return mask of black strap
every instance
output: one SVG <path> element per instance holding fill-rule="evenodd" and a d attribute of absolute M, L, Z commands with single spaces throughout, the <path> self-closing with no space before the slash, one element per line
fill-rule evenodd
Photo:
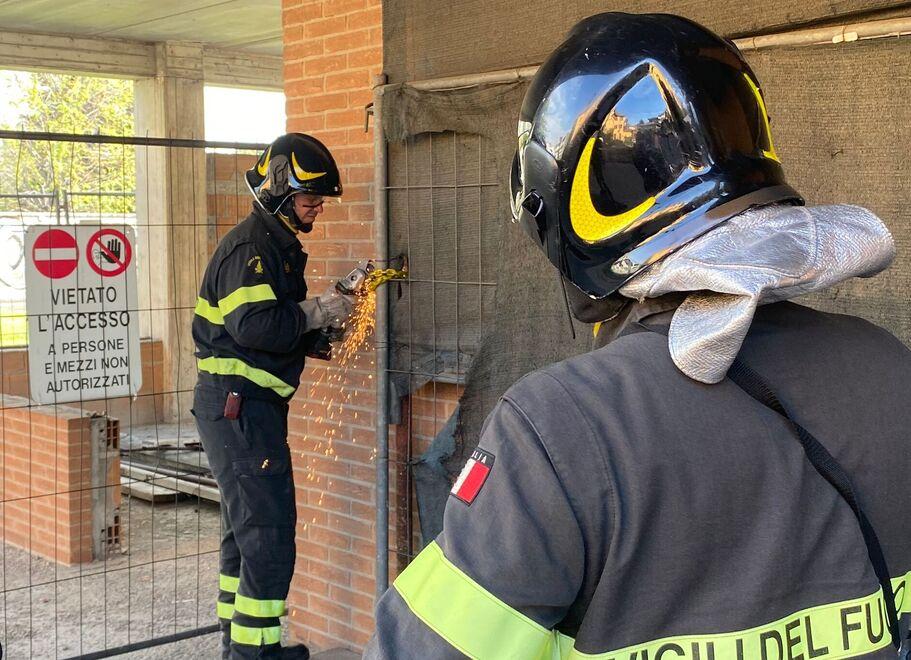
<path fill-rule="evenodd" d="M 894 593 L 891 584 L 891 576 L 879 541 L 874 529 L 862 510 L 848 474 L 840 464 L 812 434 L 794 420 L 769 386 L 758 374 L 740 360 L 735 359 L 727 375 L 737 385 L 755 399 L 785 418 L 799 439 L 807 457 L 819 474 L 834 487 L 851 508 L 859 524 L 867 549 L 869 558 L 882 589 L 893 644 L 902 658 L 908 657 L 907 646 L 903 650 L 899 629 L 899 618 L 896 610 Z"/>

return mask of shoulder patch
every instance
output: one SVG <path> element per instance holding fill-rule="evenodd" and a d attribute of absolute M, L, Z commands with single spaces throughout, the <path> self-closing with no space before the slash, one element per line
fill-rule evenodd
<path fill-rule="evenodd" d="M 474 501 L 489 475 L 494 464 L 495 456 L 489 452 L 476 448 L 462 470 L 451 491 L 456 498 L 469 505 Z"/>
<path fill-rule="evenodd" d="M 251 257 L 247 262 L 247 266 L 253 268 L 255 274 L 260 275 L 264 273 L 261 257 L 258 255 Z"/>

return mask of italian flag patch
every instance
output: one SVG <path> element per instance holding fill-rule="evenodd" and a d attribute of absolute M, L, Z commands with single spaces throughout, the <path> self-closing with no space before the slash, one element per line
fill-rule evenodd
<path fill-rule="evenodd" d="M 495 459 L 494 455 L 481 449 L 476 448 L 462 470 L 450 493 L 463 502 L 469 505 L 473 502 L 490 473 Z"/>

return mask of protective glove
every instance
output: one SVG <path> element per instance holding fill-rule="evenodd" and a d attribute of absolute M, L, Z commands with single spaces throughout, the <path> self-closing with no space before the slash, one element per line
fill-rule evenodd
<path fill-rule="evenodd" d="M 356 297 L 340 294 L 333 284 L 324 294 L 316 298 L 303 301 L 299 304 L 305 315 L 306 321 L 304 332 L 308 332 L 315 329 L 342 328 L 346 323 L 352 314 L 356 301 Z"/>

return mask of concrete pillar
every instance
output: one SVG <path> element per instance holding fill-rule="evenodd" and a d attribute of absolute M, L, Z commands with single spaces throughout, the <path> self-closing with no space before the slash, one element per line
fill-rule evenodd
<path fill-rule="evenodd" d="M 161 420 L 173 422 L 189 417 L 191 394 L 196 375 L 191 323 L 200 280 L 214 243 L 214 218 L 210 227 L 206 203 L 206 162 L 203 148 L 136 147 L 138 241 L 140 258 L 140 300 L 148 303 L 149 311 L 142 314 L 142 332 L 163 342 L 163 382 L 154 389 L 165 392 Z M 203 49 L 201 44 L 178 42 L 156 44 L 156 76 L 138 80 L 135 85 L 136 134 L 141 136 L 204 139 L 203 77 Z"/>

